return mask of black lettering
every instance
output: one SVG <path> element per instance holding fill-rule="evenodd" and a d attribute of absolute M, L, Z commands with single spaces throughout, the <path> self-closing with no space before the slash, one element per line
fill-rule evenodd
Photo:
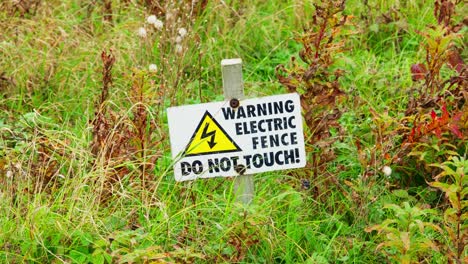
<path fill-rule="evenodd" d="M 237 162 L 239 158 L 238 156 L 233 156 L 235 157 L 231 157 L 232 163 L 232 167 L 235 168 L 237 166 L 238 162 Z"/>
<path fill-rule="evenodd" d="M 252 159 L 252 164 L 253 164 L 255 168 L 261 168 L 263 165 L 263 158 L 261 154 L 255 154 Z"/>
<path fill-rule="evenodd" d="M 258 130 L 261 132 L 266 132 L 265 127 L 264 129 L 262 125 L 265 123 L 265 120 L 260 120 L 258 123 Z"/>
<path fill-rule="evenodd" d="M 257 110 L 258 116 L 266 116 L 267 114 L 266 104 L 264 103 L 262 104 L 257 104 Z"/>
<path fill-rule="evenodd" d="M 228 107 L 224 108 L 222 108 L 222 110 L 224 117 L 225 120 L 234 119 L 235 117 L 235 112 L 232 108 Z"/>
<path fill-rule="evenodd" d="M 288 133 L 286 133 L 282 135 L 281 138 L 281 142 L 283 146 L 285 146 L 289 145 L 289 144 L 288 140 L 286 140 L 288 136 Z"/>
<path fill-rule="evenodd" d="M 275 160 L 276 164 L 280 165 L 284 165 L 284 161 L 280 160 L 281 153 L 282 154 L 284 154 L 280 151 L 278 152 L 276 152 L 275 156 Z"/>
<path fill-rule="evenodd" d="M 266 121 L 268 125 L 268 131 L 272 131 L 272 123 L 274 119 L 267 119 Z"/>
<path fill-rule="evenodd" d="M 221 170 L 223 170 L 225 172 L 229 171 L 231 168 L 231 162 L 229 158 L 225 157 L 223 157 L 220 162 L 220 166 Z"/>
<path fill-rule="evenodd" d="M 259 146 L 262 148 L 285 146 L 298 144 L 297 139 L 297 133 L 295 132 L 291 132 L 289 133 L 278 134 L 270 135 L 265 135 L 257 137 L 252 137 L 253 148 L 257 150 Z"/>
<path fill-rule="evenodd" d="M 290 135 L 290 141 L 291 145 L 295 145 L 298 144 L 297 137 L 297 133 L 295 132 L 291 132 Z M 299 156 L 298 154 L 297 156 Z"/>
<path fill-rule="evenodd" d="M 235 156 L 230 158 L 224 157 L 220 160 L 217 158 L 208 160 L 209 171 L 210 173 L 223 171 L 225 172 L 230 170 L 233 166 L 235 167 L 239 158 L 240 157 Z"/>
<path fill-rule="evenodd" d="M 257 121 L 250 121 L 250 132 L 253 134 L 258 132 L 257 127 Z"/>
<path fill-rule="evenodd" d="M 295 118 L 295 116 L 291 116 L 290 118 L 289 116 L 288 122 L 287 122 L 289 126 L 289 128 L 296 128 L 296 126 L 293 122 L 293 121 Z"/>
<path fill-rule="evenodd" d="M 252 155 L 245 155 L 244 158 L 247 170 L 248 169 L 252 168 L 251 167 L 251 161 Z"/>
<path fill-rule="evenodd" d="M 253 149 L 257 149 L 257 146 L 259 143 L 258 139 L 260 138 L 257 137 L 252 137 L 252 141 Z"/>
<path fill-rule="evenodd" d="M 290 113 L 294 111 L 294 102 L 291 100 L 287 100 L 285 103 L 285 108 L 286 112 Z"/>
<path fill-rule="evenodd" d="M 243 135 L 242 128 L 242 122 L 238 122 L 240 123 L 235 123 L 236 135 Z"/>
<path fill-rule="evenodd" d="M 271 102 L 253 105 L 241 106 L 235 110 L 230 107 L 223 107 L 222 110 L 224 119 L 227 120 L 236 119 L 256 117 L 282 114 L 286 112 L 291 114 L 295 110 L 295 106 L 293 100 L 288 100 L 285 102 L 281 101 L 275 102 Z M 293 123 L 289 123 L 290 125 Z"/>
<path fill-rule="evenodd" d="M 245 111 L 243 107 L 241 106 L 242 107 L 238 107 L 237 112 L 237 119 L 244 118 L 246 117 Z"/>
<path fill-rule="evenodd" d="M 264 156 L 264 164 L 269 167 L 273 166 L 275 162 L 274 155 L 274 153 L 272 152 L 268 152 L 270 153 L 265 153 Z"/>
<path fill-rule="evenodd" d="M 284 129 L 282 127 L 282 120 L 279 118 L 275 118 L 274 121 L 275 130 L 280 130 Z"/>
<path fill-rule="evenodd" d="M 196 174 L 198 175 L 202 173 L 203 169 L 203 165 L 201 161 L 197 160 L 196 160 L 192 162 L 192 171 Z"/>
<path fill-rule="evenodd" d="M 283 112 L 283 105 L 281 100 L 280 102 L 276 102 L 272 103 L 274 104 L 274 114 L 282 114 Z"/>
<path fill-rule="evenodd" d="M 266 148 L 268 147 L 267 140 L 267 136 L 262 136 L 261 139 L 261 144 L 262 148 Z"/>
<path fill-rule="evenodd" d="M 253 105 L 248 105 L 246 106 L 247 110 L 247 115 L 249 118 L 252 117 L 256 117 L 255 110 L 255 106 Z"/>
<path fill-rule="evenodd" d="M 250 132 L 248 128 L 248 123 L 247 122 L 243 122 L 243 130 L 245 135 L 246 133 L 246 135 L 250 134 Z"/>
<path fill-rule="evenodd" d="M 211 173 L 216 172 L 220 172 L 219 163 L 219 159 L 215 158 L 217 159 L 214 159 L 214 161 L 211 159 L 208 160 L 208 165 L 210 174 Z"/>
<path fill-rule="evenodd" d="M 295 157 L 296 157 L 295 154 L 295 150 L 290 150 L 286 151 L 285 149 L 284 154 L 285 165 L 286 164 L 290 164 L 290 163 L 294 164 L 296 160 Z"/>
<path fill-rule="evenodd" d="M 181 162 L 181 171 L 183 176 L 187 176 L 188 175 L 191 173 L 191 167 L 190 163 L 186 162 Z"/>
<path fill-rule="evenodd" d="M 274 134 L 276 135 L 270 135 L 270 146 L 273 147 L 279 146 L 279 141 L 278 134 Z"/>

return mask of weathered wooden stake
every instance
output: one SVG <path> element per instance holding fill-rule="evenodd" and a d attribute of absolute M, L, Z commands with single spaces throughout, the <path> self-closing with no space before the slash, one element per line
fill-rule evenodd
<path fill-rule="evenodd" d="M 244 99 L 244 90 L 242 72 L 242 61 L 239 57 L 235 59 L 225 59 L 221 61 L 223 85 L 223 88 L 225 100 L 230 100 L 231 107 L 236 107 L 236 100 L 231 100 L 233 99 L 241 100 Z M 234 187 L 234 191 L 236 195 L 236 199 L 244 204 L 249 204 L 252 202 L 254 195 L 254 186 L 253 175 L 242 175 L 245 170 L 245 165 L 242 169 L 242 164 L 239 164 L 241 168 L 237 168 L 237 171 L 241 174 L 235 178 Z"/>

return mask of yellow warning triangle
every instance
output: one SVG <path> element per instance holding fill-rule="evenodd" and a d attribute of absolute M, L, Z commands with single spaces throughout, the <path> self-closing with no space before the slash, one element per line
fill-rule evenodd
<path fill-rule="evenodd" d="M 211 115 L 208 111 L 206 111 L 196 129 L 190 141 L 185 150 L 184 155 L 187 156 L 191 156 L 211 154 L 231 152 L 241 151 L 241 149 L 230 137 L 219 124 Z"/>

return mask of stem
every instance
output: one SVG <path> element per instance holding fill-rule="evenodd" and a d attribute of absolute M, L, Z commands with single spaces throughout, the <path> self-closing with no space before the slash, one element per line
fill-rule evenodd
<path fill-rule="evenodd" d="M 327 26 L 327 19 L 325 19 L 320 29 L 319 36 L 315 44 L 315 50 L 316 48 L 315 56 L 314 56 L 316 60 L 318 58 L 320 49 L 320 44 L 322 41 L 324 36 L 325 30 Z"/>
<path fill-rule="evenodd" d="M 458 192 L 457 193 L 457 202 L 460 209 L 457 212 L 457 259 L 458 261 L 461 260 L 462 254 L 464 249 L 463 240 L 462 240 L 460 232 L 461 232 L 461 225 L 462 221 L 461 219 L 462 213 L 461 206 L 461 195 L 460 191 Z M 459 189 L 462 190 L 462 188 Z"/>

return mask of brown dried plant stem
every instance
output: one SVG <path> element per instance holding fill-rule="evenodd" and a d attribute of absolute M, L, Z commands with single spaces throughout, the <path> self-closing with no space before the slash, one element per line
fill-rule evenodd
<path fill-rule="evenodd" d="M 337 120 L 342 116 L 342 111 L 337 104 L 345 97 L 345 93 L 341 90 L 338 80 L 343 74 L 342 70 L 336 70 L 332 72 L 331 67 L 335 62 L 334 57 L 344 48 L 344 42 L 340 37 L 340 33 L 347 21 L 347 16 L 342 13 L 345 7 L 345 0 L 329 1 L 319 4 L 314 4 L 315 10 L 310 24 L 303 35 L 296 39 L 303 45 L 303 49 L 299 52 L 299 57 L 305 65 L 297 61 L 295 57 L 292 57 L 289 70 L 282 65 L 277 67 L 277 76 L 280 82 L 291 92 L 297 92 L 301 94 L 301 101 L 307 130 L 307 144 L 311 150 L 311 161 L 307 167 L 312 170 L 312 176 L 316 179 L 321 175 L 326 174 L 327 164 L 335 159 L 335 155 L 332 145 L 339 137 L 333 137 L 330 129 L 335 128 L 341 134 L 342 130 Z M 319 186 L 314 186 L 315 196 L 320 196 Z M 331 174 L 327 181 L 338 182 Z M 324 191 L 330 189 L 325 186 Z"/>
<path fill-rule="evenodd" d="M 144 93 L 145 87 L 145 76 L 142 74 L 135 77 L 135 73 L 133 78 L 134 78 L 132 86 L 132 101 L 135 105 L 134 115 L 132 120 L 135 133 L 134 137 L 136 150 L 137 155 L 140 160 L 139 168 L 141 173 L 142 187 L 145 188 L 147 187 L 146 176 L 147 162 L 146 158 L 147 144 L 150 139 L 150 133 L 146 131 L 148 127 L 147 118 L 148 113 L 145 104 L 145 97 Z"/>
<path fill-rule="evenodd" d="M 113 83 L 112 78 L 112 68 L 115 62 L 115 58 L 111 50 L 108 54 L 105 50 L 101 54 L 101 59 L 103 63 L 102 78 L 102 85 L 101 94 L 96 106 L 95 118 L 92 122 L 93 128 L 93 139 L 91 147 L 91 151 L 93 155 L 97 155 L 99 151 L 103 148 L 106 139 L 110 128 L 110 125 L 105 116 L 106 112 L 105 102 L 107 99 L 109 94 L 109 90 Z"/>
<path fill-rule="evenodd" d="M 108 22 L 112 24 L 113 22 L 113 13 L 112 4 L 112 0 L 103 0 L 103 17 L 104 21 Z"/>

